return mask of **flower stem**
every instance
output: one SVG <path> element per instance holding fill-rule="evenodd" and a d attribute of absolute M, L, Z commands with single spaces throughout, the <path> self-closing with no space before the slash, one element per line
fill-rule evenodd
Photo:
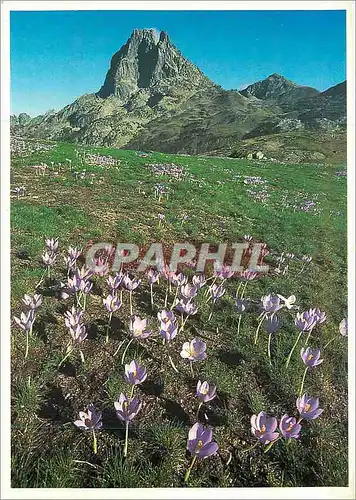
<path fill-rule="evenodd" d="M 246 453 L 250 451 L 256 447 L 259 443 L 259 441 L 256 441 L 254 445 L 245 450 L 244 449 L 241 453 L 240 451 L 240 454 Z"/>
<path fill-rule="evenodd" d="M 240 282 L 238 286 L 236 291 L 235 298 L 236 299 L 238 298 L 240 289 L 243 283 L 244 282 Z"/>
<path fill-rule="evenodd" d="M 60 367 L 64 362 L 70 355 L 73 352 L 74 348 L 72 348 L 74 347 L 70 348 L 65 356 L 59 364 L 58 367 L 59 369 Z"/>
<path fill-rule="evenodd" d="M 288 356 L 285 367 L 288 368 L 291 358 L 292 355 L 300 339 L 302 334 L 303 334 L 303 331 L 301 331 L 298 336 Z"/>
<path fill-rule="evenodd" d="M 124 340 L 120 342 L 119 346 L 113 355 L 114 358 L 118 353 L 120 350 L 122 346 L 125 342 L 125 340 Z"/>
<path fill-rule="evenodd" d="M 243 288 L 241 295 L 241 299 L 243 298 L 248 284 L 248 282 L 247 280 Z"/>
<path fill-rule="evenodd" d="M 167 284 L 165 297 L 164 308 L 168 307 L 167 306 L 168 294 L 168 281 Z"/>
<path fill-rule="evenodd" d="M 180 373 L 179 372 L 175 365 L 174 364 L 174 363 L 170 355 L 168 353 L 168 356 L 170 363 L 172 367 L 176 373 Z"/>
<path fill-rule="evenodd" d="M 129 295 L 130 309 L 130 313 L 132 317 L 133 314 L 132 298 L 132 292 L 130 289 Z"/>
<path fill-rule="evenodd" d="M 312 330 L 311 329 L 307 336 L 304 346 L 306 346 L 308 344 L 309 340 Z"/>
<path fill-rule="evenodd" d="M 336 339 L 339 337 L 337 336 L 334 337 L 325 344 L 324 349 L 331 343 Z"/>
<path fill-rule="evenodd" d="M 278 438 L 268 444 L 264 451 L 264 453 L 267 453 L 272 447 L 280 438 L 279 436 Z"/>
<path fill-rule="evenodd" d="M 214 307 L 214 303 L 213 301 L 211 311 L 209 317 L 208 316 L 208 321 L 210 321 L 213 313 Z"/>
<path fill-rule="evenodd" d="M 123 353 L 121 361 L 121 364 L 124 364 L 125 357 L 128 349 L 131 344 L 132 343 L 134 339 L 132 338 L 128 343 Z"/>
<path fill-rule="evenodd" d="M 151 301 L 151 305 L 152 311 L 154 306 L 153 293 L 153 285 L 151 282 L 150 287 L 150 291 Z"/>
<path fill-rule="evenodd" d="M 198 407 L 196 415 L 196 419 L 198 420 L 200 410 L 202 406 L 203 402 L 200 402 Z"/>
<path fill-rule="evenodd" d="M 305 379 L 307 372 L 309 367 L 307 366 L 304 372 L 301 385 L 299 392 L 299 397 L 303 396 L 302 395 Z"/>
<path fill-rule="evenodd" d="M 86 304 L 87 296 L 84 292 L 83 295 L 83 310 L 84 312 L 86 308 Z"/>
<path fill-rule="evenodd" d="M 267 347 L 269 361 L 271 366 L 272 363 L 271 362 L 271 343 L 272 333 L 269 334 L 268 343 L 268 349 Z"/>
<path fill-rule="evenodd" d="M 110 342 L 109 341 L 109 333 L 112 317 L 113 313 L 111 312 L 109 316 L 109 319 L 107 327 L 106 338 L 106 343 Z"/>
<path fill-rule="evenodd" d="M 129 427 L 129 422 L 127 419 L 126 423 L 125 438 L 124 453 L 124 457 L 127 457 L 128 447 L 128 439 Z"/>
<path fill-rule="evenodd" d="M 172 310 L 174 306 L 177 299 L 179 289 L 177 285 L 175 295 L 171 305 L 170 310 Z"/>
<path fill-rule="evenodd" d="M 193 364 L 191 360 L 190 362 L 190 368 L 191 376 L 194 378 Z"/>
<path fill-rule="evenodd" d="M 30 331 L 26 330 L 26 344 L 25 359 L 27 358 L 29 350 L 29 332 Z"/>
<path fill-rule="evenodd" d="M 266 313 L 263 313 L 263 314 L 259 323 L 257 327 L 255 337 L 254 344 L 257 345 L 259 333 L 261 327 L 266 315 Z"/>
<path fill-rule="evenodd" d="M 240 331 L 240 327 L 242 318 L 242 314 L 239 315 L 238 323 L 237 336 L 239 336 Z"/>
<path fill-rule="evenodd" d="M 184 480 L 186 484 L 187 483 L 189 479 L 191 471 L 195 463 L 197 457 L 195 454 L 190 465 L 186 472 Z"/>
<path fill-rule="evenodd" d="M 93 430 L 93 448 L 94 454 L 97 454 L 97 440 L 94 429 Z"/>
<path fill-rule="evenodd" d="M 135 387 L 134 383 L 131 388 L 129 400 L 129 404 L 130 403 L 133 397 Z"/>

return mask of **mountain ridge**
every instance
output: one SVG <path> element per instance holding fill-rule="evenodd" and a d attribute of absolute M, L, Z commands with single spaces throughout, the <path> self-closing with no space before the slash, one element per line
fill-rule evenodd
<path fill-rule="evenodd" d="M 103 84 L 96 93 L 83 95 L 57 112 L 51 112 L 31 119 L 12 116 L 12 130 L 32 136 L 85 144 L 143 149 L 153 149 L 169 152 L 194 154 L 234 146 L 238 141 L 262 135 L 271 135 L 295 130 L 336 131 L 344 130 L 346 122 L 346 89 L 345 81 L 322 92 L 310 87 L 299 85 L 276 73 L 239 91 L 223 89 L 208 78 L 199 68 L 184 57 L 164 30 L 157 37 L 154 29 L 135 29 L 127 41 L 112 57 Z"/>

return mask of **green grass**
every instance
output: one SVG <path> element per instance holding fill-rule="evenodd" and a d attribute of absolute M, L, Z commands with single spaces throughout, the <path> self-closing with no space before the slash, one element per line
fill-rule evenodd
<path fill-rule="evenodd" d="M 12 313 L 18 315 L 22 309 L 20 301 L 24 293 L 32 293 L 43 273 L 40 263 L 45 237 L 59 237 L 61 254 L 52 275 L 63 282 L 67 279 L 62 257 L 68 245 L 85 247 L 88 241 L 129 242 L 145 245 L 151 242 L 240 242 L 248 232 L 257 241 L 266 241 L 272 250 L 267 260 L 274 269 L 276 256 L 282 252 L 293 252 L 297 258 L 291 261 L 286 276 L 270 274 L 249 284 L 245 293 L 255 302 L 265 293 L 295 294 L 301 310 L 318 307 L 327 312 L 328 320 L 313 332 L 309 345 L 322 348 L 332 337 L 338 337 L 321 353 L 325 361 L 307 375 L 305 388 L 311 395 L 319 397 L 324 413 L 314 423 L 303 423 L 302 438 L 286 447 L 281 441 L 265 454 L 261 446 L 248 451 L 255 441 L 250 431 L 250 415 L 262 410 L 279 418 L 285 413 L 296 416 L 295 401 L 304 369 L 297 348 L 288 370 L 284 367 L 286 357 L 297 336 L 293 312 L 282 311 L 282 329 L 276 334 L 272 347 L 272 366 L 267 359 L 267 334 L 262 330 L 258 346 L 253 343 L 258 313 L 253 308 L 243 316 L 239 337 L 233 296 L 238 282 L 229 280 L 225 295 L 217 305 L 210 321 L 208 308 L 200 298 L 198 314 L 187 321 L 186 327 L 170 345 L 170 352 L 179 370 L 177 375 L 167 362 L 167 352 L 157 336 L 157 311 L 163 308 L 165 285 L 155 286 L 155 308 L 151 312 L 148 286 L 144 280 L 134 297 L 135 313 L 148 318 L 156 336 L 140 344 L 131 344 L 125 360 L 138 359 L 147 367 L 148 381 L 136 390 L 144 405 L 130 432 L 128 459 L 123 458 L 124 427 L 114 415 L 113 403 L 126 388 L 120 354 L 113 356 L 122 339 L 128 338 L 128 296 L 124 292 L 124 304 L 112 322 L 109 344 L 105 344 L 105 330 L 108 318 L 101 301 L 107 290 L 104 278 L 95 277 L 96 290 L 89 299 L 84 321 L 90 326 L 91 336 L 83 343 L 84 365 L 77 351 L 63 369 L 57 369 L 69 338 L 62 315 L 73 302 L 54 298 L 54 284 L 40 285 L 45 301 L 39 310 L 28 358 L 24 359 L 25 335 L 15 326 L 12 333 L 13 459 L 12 486 L 17 487 L 182 487 L 190 458 L 186 450 L 187 431 L 194 422 L 198 404 L 194 390 L 198 378 L 217 384 L 219 397 L 204 408 L 219 446 L 219 454 L 200 463 L 192 471 L 189 486 L 196 487 L 315 486 L 347 486 L 347 339 L 339 337 L 338 324 L 347 315 L 346 260 L 346 179 L 335 177 L 336 167 L 285 165 L 234 159 L 195 157 L 152 153 L 146 159 L 135 152 L 105 148 L 84 148 L 120 159 L 120 167 L 107 170 L 99 167 L 77 165 L 74 145 L 59 144 L 53 150 L 23 158 L 12 158 L 12 187 L 26 185 L 26 196 L 12 199 Z M 104 412 L 104 430 L 98 434 L 98 455 L 93 454 L 91 436 L 80 432 L 71 423 L 91 401 Z M 208 361 L 194 365 L 195 375 L 191 378 L 188 365 L 179 356 L 182 343 L 196 336 L 207 342 Z M 95 174 L 94 181 L 74 179 L 67 165 L 55 175 L 35 176 L 32 166 L 41 161 L 66 164 L 65 158 L 71 159 L 75 170 L 86 170 Z M 268 200 L 264 203 L 255 202 L 248 194 L 243 176 L 260 176 L 267 181 Z M 147 163 L 173 163 L 184 166 L 186 174 L 181 181 L 153 174 Z M 288 206 L 304 199 L 319 201 L 318 214 L 296 210 Z M 154 188 L 159 182 L 169 186 L 171 194 L 160 202 L 154 195 Z M 303 268 L 300 259 L 305 253 L 313 256 L 313 262 Z M 165 222 L 159 227 L 158 213 L 165 213 Z"/>

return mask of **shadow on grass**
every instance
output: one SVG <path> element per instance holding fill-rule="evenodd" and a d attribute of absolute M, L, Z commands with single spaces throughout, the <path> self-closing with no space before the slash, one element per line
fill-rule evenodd
<path fill-rule="evenodd" d="M 228 350 L 222 349 L 218 351 L 218 356 L 219 360 L 231 367 L 234 367 L 239 366 L 245 361 L 244 358 L 240 352 L 236 350 Z"/>
<path fill-rule="evenodd" d="M 46 399 L 39 409 L 38 415 L 40 418 L 47 419 L 60 423 L 67 423 L 73 413 L 73 409 L 69 401 L 65 399 L 63 394 L 62 389 L 54 385 L 48 386 L 48 391 L 46 395 Z"/>
<path fill-rule="evenodd" d="M 159 397 L 163 394 L 164 390 L 164 381 L 163 377 L 159 376 L 154 379 L 149 379 L 144 382 L 140 387 L 141 390 L 144 394 Z"/>
<path fill-rule="evenodd" d="M 186 425 L 190 425 L 190 417 L 181 406 L 176 402 L 172 400 L 164 398 L 161 398 L 164 402 L 163 406 L 166 412 L 166 414 L 171 420 L 176 421 L 177 421 Z"/>

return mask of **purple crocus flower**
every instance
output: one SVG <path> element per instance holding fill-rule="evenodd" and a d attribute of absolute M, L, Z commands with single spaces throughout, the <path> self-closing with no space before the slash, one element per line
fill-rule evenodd
<path fill-rule="evenodd" d="M 23 299 L 22 300 L 23 303 L 31 309 L 36 310 L 42 304 L 43 300 L 43 299 L 42 295 L 38 294 L 34 294 L 33 298 L 29 295 L 25 294 Z"/>
<path fill-rule="evenodd" d="M 85 266 L 81 266 L 83 267 L 79 269 L 77 269 L 76 273 L 78 278 L 82 280 L 87 280 L 93 275 L 93 271 Z"/>
<path fill-rule="evenodd" d="M 57 258 L 57 254 L 52 253 L 48 253 L 47 250 L 42 256 L 42 260 L 45 265 L 49 267 L 53 265 L 55 262 Z"/>
<path fill-rule="evenodd" d="M 79 290 L 83 292 L 84 294 L 88 294 L 91 290 L 93 286 L 93 283 L 87 280 L 83 279 L 82 279 L 78 281 L 79 285 Z"/>
<path fill-rule="evenodd" d="M 74 425 L 83 430 L 88 431 L 99 430 L 102 426 L 102 411 L 96 411 L 93 404 L 89 404 L 87 413 L 83 411 L 79 412 L 79 420 L 74 421 Z"/>
<path fill-rule="evenodd" d="M 68 250 L 68 254 L 70 258 L 74 261 L 76 261 L 82 253 L 82 250 L 78 249 L 77 247 L 73 247 L 69 246 Z"/>
<path fill-rule="evenodd" d="M 314 315 L 316 324 L 321 324 L 325 322 L 326 318 L 326 313 L 321 311 L 319 308 L 315 308 L 311 310 Z"/>
<path fill-rule="evenodd" d="M 197 295 L 198 291 L 198 288 L 192 284 L 190 283 L 188 283 L 181 287 L 181 293 L 184 298 L 189 299 L 193 298 Z"/>
<path fill-rule="evenodd" d="M 121 273 L 116 273 L 116 275 L 115 276 L 109 275 L 107 279 L 107 283 L 111 291 L 111 293 L 112 295 L 116 293 L 122 283 L 123 279 L 123 274 Z"/>
<path fill-rule="evenodd" d="M 314 314 L 310 314 L 310 311 L 305 311 L 301 313 L 297 313 L 296 316 L 295 323 L 299 330 L 302 331 L 310 331 L 314 328 L 315 324 L 315 319 Z"/>
<path fill-rule="evenodd" d="M 146 368 L 142 366 L 139 366 L 136 360 L 133 360 L 130 364 L 126 364 L 125 367 L 125 378 L 127 382 L 133 385 L 136 385 L 142 383 L 146 380 L 147 376 Z"/>
<path fill-rule="evenodd" d="M 348 318 L 344 318 L 340 323 L 339 326 L 339 330 L 341 335 L 347 337 L 348 335 Z"/>
<path fill-rule="evenodd" d="M 229 266 L 224 265 L 219 269 L 214 269 L 214 276 L 218 278 L 226 280 L 227 279 L 228 279 L 234 275 L 234 273 Z"/>
<path fill-rule="evenodd" d="M 239 278 L 240 280 L 245 282 L 247 281 L 251 281 L 256 278 L 257 274 L 257 273 L 252 271 L 248 269 L 245 269 L 239 273 Z"/>
<path fill-rule="evenodd" d="M 272 316 L 268 316 L 266 320 L 264 322 L 265 329 L 266 329 L 268 333 L 272 334 L 276 332 L 280 329 L 280 321 L 279 317 L 274 314 Z"/>
<path fill-rule="evenodd" d="M 324 359 L 320 359 L 320 349 L 313 349 L 309 347 L 305 349 L 303 347 L 301 350 L 301 357 L 303 361 L 306 365 L 310 367 L 314 367 L 322 363 Z"/>
<path fill-rule="evenodd" d="M 114 405 L 117 417 L 122 421 L 126 423 L 130 422 L 139 412 L 143 404 L 134 396 L 130 401 L 125 394 L 121 393 L 118 402 L 114 402 Z"/>
<path fill-rule="evenodd" d="M 172 285 L 178 287 L 183 285 L 186 283 L 187 279 L 182 272 L 177 274 L 173 272 L 171 274 L 170 272 L 169 280 Z"/>
<path fill-rule="evenodd" d="M 146 274 L 148 282 L 151 285 L 159 281 L 160 276 L 160 272 L 152 269 L 149 269 Z"/>
<path fill-rule="evenodd" d="M 59 243 L 58 242 L 58 238 L 49 238 L 45 239 L 45 244 L 49 252 L 55 253 L 58 251 L 58 247 Z"/>
<path fill-rule="evenodd" d="M 75 325 L 70 327 L 69 328 L 69 332 L 72 337 L 74 341 L 78 341 L 80 343 L 84 341 L 87 337 L 88 333 L 87 333 L 85 325 L 79 323 Z"/>
<path fill-rule="evenodd" d="M 168 342 L 175 338 L 178 333 L 178 327 L 176 323 L 174 322 L 169 322 L 167 323 L 161 323 L 160 335 L 162 336 L 164 340 Z"/>
<path fill-rule="evenodd" d="M 210 290 L 211 297 L 214 303 L 220 298 L 223 296 L 226 291 L 223 287 L 223 285 L 218 285 L 214 284 L 209 287 L 209 292 Z"/>
<path fill-rule="evenodd" d="M 68 271 L 72 269 L 75 265 L 76 264 L 76 260 L 73 259 L 69 256 L 64 256 L 64 263 L 66 264 Z"/>
<path fill-rule="evenodd" d="M 271 294 L 268 295 L 261 298 L 262 303 L 262 307 L 265 313 L 274 313 L 278 311 L 282 306 L 280 302 L 280 298 L 278 296 Z"/>
<path fill-rule="evenodd" d="M 197 274 L 199 275 L 194 275 L 192 279 L 193 285 L 199 289 L 203 287 L 206 283 L 206 279 L 204 275 L 205 274 Z"/>
<path fill-rule="evenodd" d="M 158 311 L 157 316 L 160 322 L 165 324 L 175 320 L 176 319 L 174 314 L 173 311 L 163 310 L 161 311 L 163 312 L 159 312 Z"/>
<path fill-rule="evenodd" d="M 301 417 L 306 420 L 311 420 L 315 419 L 320 416 L 320 415 L 324 410 L 319 408 L 319 399 L 315 398 L 309 397 L 307 393 L 305 393 L 300 397 L 298 397 L 296 401 L 296 405 Z"/>
<path fill-rule="evenodd" d="M 199 380 L 197 384 L 197 397 L 203 401 L 205 403 L 215 398 L 216 396 L 217 387 L 215 386 L 210 386 L 208 382 L 206 381 L 202 382 Z"/>
<path fill-rule="evenodd" d="M 23 311 L 22 313 L 21 311 L 20 318 L 14 316 L 14 320 L 19 327 L 25 331 L 28 332 L 32 329 L 35 318 L 35 313 L 34 309 L 30 309 L 26 315 Z"/>
<path fill-rule="evenodd" d="M 277 427 L 277 419 L 274 417 L 267 417 L 264 412 L 261 412 L 257 415 L 252 415 L 250 420 L 251 424 L 251 430 L 252 434 L 264 444 L 267 444 L 275 440 L 279 437 L 279 433 L 275 432 Z"/>
<path fill-rule="evenodd" d="M 216 453 L 218 449 L 218 445 L 216 442 L 212 442 L 212 430 L 203 426 L 203 425 L 199 423 L 195 423 L 189 431 L 187 444 L 187 448 L 191 453 L 199 458 L 206 458 Z"/>
<path fill-rule="evenodd" d="M 301 425 L 297 423 L 297 421 L 295 417 L 291 417 L 285 414 L 281 419 L 280 421 L 279 428 L 284 438 L 288 439 L 295 438 L 293 439 L 298 439 L 301 428 Z"/>
<path fill-rule="evenodd" d="M 113 295 L 109 294 L 104 300 L 103 298 L 103 303 L 109 313 L 113 313 L 120 309 L 120 308 L 122 304 L 118 297 L 115 295 Z"/>
<path fill-rule="evenodd" d="M 193 315 L 197 313 L 198 309 L 197 305 L 190 299 L 182 298 L 177 302 L 175 306 L 178 311 L 187 315 L 188 316 Z"/>
<path fill-rule="evenodd" d="M 207 356 L 205 350 L 206 352 L 206 343 L 195 338 L 192 341 L 184 343 L 180 354 L 182 358 L 187 359 L 190 361 L 200 361 L 205 360 Z"/>
<path fill-rule="evenodd" d="M 75 327 L 78 324 L 82 322 L 83 310 L 79 309 L 77 310 L 73 305 L 71 311 L 67 311 L 64 313 L 65 319 L 65 325 L 69 328 Z"/>
<path fill-rule="evenodd" d="M 236 307 L 238 313 L 241 314 L 246 310 L 248 303 L 246 299 L 237 298 L 235 303 Z"/>
<path fill-rule="evenodd" d="M 142 281 L 135 278 L 131 278 L 127 275 L 126 274 L 123 278 L 122 283 L 125 288 L 129 291 L 133 291 L 134 290 L 140 285 L 141 282 Z"/>
<path fill-rule="evenodd" d="M 141 319 L 138 315 L 134 315 L 130 318 L 129 323 L 129 328 L 134 338 L 143 339 L 147 338 L 148 337 L 152 334 L 152 331 L 148 330 L 147 327 L 148 320 L 146 319 Z"/>

